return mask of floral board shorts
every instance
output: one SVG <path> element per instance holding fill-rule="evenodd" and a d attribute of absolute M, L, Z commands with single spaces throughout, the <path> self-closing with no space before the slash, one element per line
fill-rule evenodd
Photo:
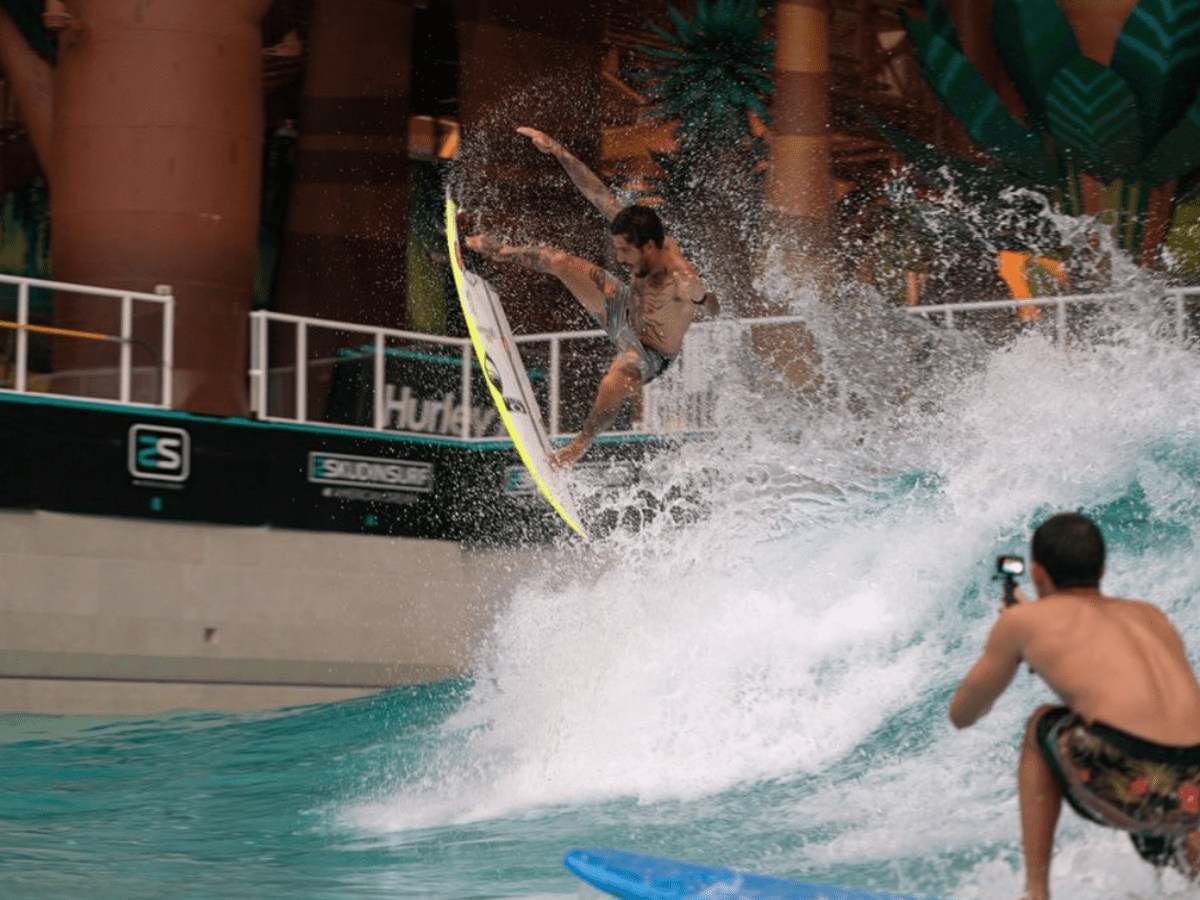
<path fill-rule="evenodd" d="M 1037 744 L 1069 803 L 1080 815 L 1096 823 L 1128 831 L 1140 854 L 1155 865 L 1166 865 L 1174 855 L 1179 840 L 1191 830 L 1200 828 L 1200 746 L 1176 747 L 1157 744 L 1097 722 L 1089 724 L 1067 707 L 1056 707 L 1043 714 L 1036 723 Z"/>

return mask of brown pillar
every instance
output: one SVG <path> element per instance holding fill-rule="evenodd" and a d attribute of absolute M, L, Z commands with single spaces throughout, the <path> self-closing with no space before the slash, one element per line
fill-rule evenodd
<path fill-rule="evenodd" d="M 455 188 L 465 208 L 482 214 L 482 225 L 524 240 L 550 243 L 602 263 L 608 242 L 606 221 L 578 193 L 556 161 L 536 150 L 528 139 L 515 133 L 517 126 L 533 126 L 554 137 L 594 170 L 599 147 L 599 91 L 604 23 L 602 4 L 583 3 L 567 7 L 557 0 L 507 0 L 502 4 L 485 0 L 456 0 L 460 55 L 460 115 L 462 138 Z M 550 330 L 567 327 L 589 327 L 587 319 L 552 279 L 529 275 L 511 267 L 498 267 L 493 280 L 504 301 L 509 318 L 519 330 Z"/>
<path fill-rule="evenodd" d="M 44 170 L 48 168 L 51 151 L 53 112 L 53 68 L 31 47 L 7 12 L 0 7 L 0 62 L 10 89 L 17 100 L 31 141 Z"/>
<path fill-rule="evenodd" d="M 405 266 L 409 189 L 407 126 L 411 80 L 413 7 L 411 0 L 315 0 L 313 5 L 294 174 L 281 252 L 275 307 L 279 311 L 375 325 L 402 327 L 405 321 Z"/>
<path fill-rule="evenodd" d="M 1106 66 L 1110 63 L 1118 36 L 1137 0 L 1056 0 L 1063 10 L 1074 32 L 1082 55 Z"/>
<path fill-rule="evenodd" d="M 775 92 L 773 113 L 775 126 L 771 168 L 767 188 L 767 201 L 773 212 L 777 237 L 787 245 L 793 245 L 818 259 L 828 239 L 833 197 L 829 157 L 829 114 L 828 91 L 830 10 L 828 0 L 780 0 L 776 6 Z"/>
<path fill-rule="evenodd" d="M 775 86 L 773 105 L 774 133 L 766 192 L 769 242 L 784 253 L 784 264 L 798 280 L 809 280 L 821 287 L 834 270 L 828 254 L 833 206 L 833 184 L 830 162 L 829 112 L 829 44 L 830 8 L 828 0 L 779 0 L 776 6 Z M 750 337 L 755 352 L 783 375 L 798 391 L 809 392 L 821 385 L 819 352 L 810 331 L 799 325 L 768 325 L 752 327 Z M 784 311 L 773 301 L 753 302 L 754 308 L 735 311 L 753 316 Z"/>
<path fill-rule="evenodd" d="M 176 405 L 199 412 L 234 414 L 246 411 L 247 314 L 251 300 L 260 192 L 262 124 L 260 21 L 269 0 L 175 0 L 152 3 L 114 3 L 109 0 L 70 0 L 71 26 L 59 34 L 54 86 L 54 122 L 49 165 L 53 270 L 55 279 L 148 291 L 163 283 L 173 285 L 176 301 Z M 117 320 L 99 301 L 67 296 L 55 298 L 55 322 L 68 328 L 113 331 Z M 111 346 L 60 342 L 55 345 L 55 371 L 114 365 Z M 154 362 L 136 350 L 134 364 Z"/>

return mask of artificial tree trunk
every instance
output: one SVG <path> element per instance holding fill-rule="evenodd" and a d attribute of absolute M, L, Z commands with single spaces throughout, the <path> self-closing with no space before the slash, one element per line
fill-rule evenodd
<path fill-rule="evenodd" d="M 240 414 L 246 411 L 247 316 L 252 296 L 261 171 L 262 116 L 260 22 L 270 0 L 159 0 L 68 0 L 65 13 L 47 24 L 58 30 L 56 62 L 51 66 L 27 46 L 8 16 L 0 10 L 0 57 L 16 94 L 49 185 L 53 276 L 57 280 L 143 291 L 170 284 L 176 299 L 174 398 L 178 407 L 203 413 Z M 63 338 L 55 344 L 51 389 L 77 393 L 87 370 L 114 366 L 112 346 Z M 118 326 L 115 305 L 62 292 L 55 298 L 54 323 L 65 328 L 114 333 Z M 155 355 L 137 349 L 134 363 L 155 364 Z M 141 320 L 134 328 L 155 335 L 157 327 Z"/>

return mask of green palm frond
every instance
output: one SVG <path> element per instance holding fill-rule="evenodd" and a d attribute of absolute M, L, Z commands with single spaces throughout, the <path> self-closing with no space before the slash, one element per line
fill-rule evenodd
<path fill-rule="evenodd" d="M 1077 56 L 1062 67 L 1051 83 L 1047 96 L 1047 122 L 1069 156 L 1074 156 L 1106 183 L 1132 170 L 1140 160 L 1141 134 L 1136 100 L 1127 83 L 1112 70 L 1082 56 Z"/>
<path fill-rule="evenodd" d="M 665 174 L 659 184 L 668 200 L 686 193 L 697 170 L 722 149 L 733 150 L 751 162 L 765 157 L 765 144 L 750 131 L 750 115 L 769 123 L 769 102 L 772 90 L 773 42 L 763 37 L 757 0 L 697 0 L 695 15 L 690 18 L 673 6 L 667 6 L 671 29 L 649 26 L 666 46 L 640 46 L 636 49 L 650 64 L 647 69 L 629 73 L 648 100 L 648 114 L 655 120 L 674 123 L 679 147 L 673 157 L 656 160 Z"/>
<path fill-rule="evenodd" d="M 906 26 L 927 80 L 980 147 L 1029 179 L 1045 184 L 1053 181 L 1053 174 L 1037 134 L 1026 129 L 1008 113 L 997 94 L 957 48 L 942 37 L 930 24 L 906 20 Z"/>
<path fill-rule="evenodd" d="M 1054 0 L 993 0 L 992 31 L 999 55 L 1034 123 L 1044 124 L 1046 112 L 1045 103 L 1047 89 L 1062 65 L 1080 54 L 1076 39 L 1067 19 Z"/>
<path fill-rule="evenodd" d="M 956 49 L 961 51 L 961 45 L 958 39 L 955 25 L 948 11 L 939 0 L 926 0 L 924 4 L 927 22 L 932 31 Z"/>
<path fill-rule="evenodd" d="M 1054 192 L 1063 207 L 1082 212 L 1082 177 L 1092 176 L 1104 185 L 1101 202 L 1113 221 L 1124 223 L 1117 237 L 1122 247 L 1139 248 L 1149 189 L 1176 178 L 1185 183 L 1200 170 L 1200 5 L 1194 0 L 1141 0 L 1133 7 L 1117 38 L 1111 65 L 1105 66 L 1081 55 L 1073 29 L 1055 0 L 993 0 L 992 33 L 999 55 L 1027 110 L 1029 130 L 1008 116 L 996 94 L 963 54 L 944 0 L 925 0 L 926 20 L 905 19 L 905 26 L 926 80 L 977 143 L 1016 184 L 1033 176 L 1041 186 L 1055 185 Z"/>
<path fill-rule="evenodd" d="M 1110 67 L 1129 84 L 1136 98 L 1142 131 L 1146 146 L 1152 146 L 1186 111 L 1200 87 L 1200 5 L 1193 0 L 1142 0 L 1131 12 L 1118 37 Z"/>
<path fill-rule="evenodd" d="M 1200 167 L 1200 96 L 1174 126 L 1153 148 L 1139 166 L 1136 175 L 1150 186 L 1155 186 L 1171 179 L 1181 177 Z"/>

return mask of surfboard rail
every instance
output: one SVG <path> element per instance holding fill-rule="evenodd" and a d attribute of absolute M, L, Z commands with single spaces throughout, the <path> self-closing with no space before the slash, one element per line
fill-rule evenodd
<path fill-rule="evenodd" d="M 592 886 L 623 900 L 919 900 L 908 895 L 813 883 L 745 872 L 726 867 L 712 866 L 621 850 L 597 847 L 571 849 L 564 857 L 563 864 L 571 873 Z"/>
<path fill-rule="evenodd" d="M 447 238 L 455 284 L 473 347 L 494 405 L 521 460 L 540 493 L 572 531 L 584 539 L 588 538 L 569 492 L 552 473 L 549 463 L 550 445 L 538 405 L 498 295 L 487 281 L 467 269 L 463 261 L 457 227 L 458 207 L 447 192 L 445 210 Z"/>

